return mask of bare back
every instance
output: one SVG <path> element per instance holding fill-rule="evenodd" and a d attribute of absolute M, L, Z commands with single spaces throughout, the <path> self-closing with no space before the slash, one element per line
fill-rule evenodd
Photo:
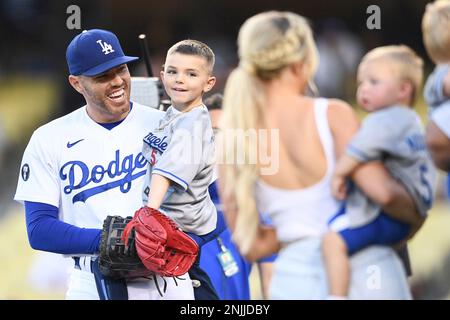
<path fill-rule="evenodd" d="M 269 129 L 279 129 L 279 169 L 274 175 L 261 175 L 261 180 L 274 187 L 285 189 L 302 189 L 310 187 L 318 183 L 326 176 L 327 164 L 324 149 L 319 135 L 314 108 L 315 99 L 298 95 L 287 98 L 281 98 L 279 94 L 267 107 L 265 114 Z M 328 99 L 328 105 L 327 118 L 332 135 L 336 158 L 343 153 L 347 144 L 358 129 L 359 123 L 353 110 L 347 103 L 334 99 Z"/>
<path fill-rule="evenodd" d="M 269 129 L 275 129 L 279 130 L 278 153 L 273 155 L 279 157 L 279 169 L 274 175 L 266 175 L 260 176 L 262 180 L 271 186 L 283 189 L 302 189 L 307 188 L 319 182 L 326 175 L 327 165 L 324 150 L 319 135 L 316 123 L 314 108 L 314 99 L 306 97 L 296 96 L 294 98 L 288 99 L 281 99 L 277 102 L 270 105 L 266 110 L 266 117 Z M 273 144 L 270 150 L 274 150 Z"/>

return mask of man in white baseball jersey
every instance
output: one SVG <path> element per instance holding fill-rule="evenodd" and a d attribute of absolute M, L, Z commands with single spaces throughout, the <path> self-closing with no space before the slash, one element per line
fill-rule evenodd
<path fill-rule="evenodd" d="M 37 129 L 32 136 L 23 157 L 15 200 L 23 202 L 25 207 L 27 230 L 30 244 L 34 249 L 74 256 L 75 264 L 66 299 L 108 299 L 112 298 L 135 299 L 193 299 L 193 287 L 188 275 L 182 276 L 185 280 L 176 282 L 172 279 L 164 279 L 168 288 L 162 298 L 156 289 L 158 280 L 140 279 L 127 283 L 128 289 L 119 296 L 114 291 L 118 286 L 94 275 L 91 270 L 98 270 L 95 258 L 99 251 L 102 224 L 107 215 L 131 216 L 136 209 L 142 206 L 142 192 L 147 162 L 142 153 L 142 140 L 150 128 L 156 127 L 164 113 L 130 101 L 130 75 L 126 64 L 139 58 L 124 55 L 117 37 L 109 31 L 94 29 L 78 34 L 67 47 L 66 57 L 70 73 L 69 81 L 73 88 L 85 97 L 86 105 Z"/>

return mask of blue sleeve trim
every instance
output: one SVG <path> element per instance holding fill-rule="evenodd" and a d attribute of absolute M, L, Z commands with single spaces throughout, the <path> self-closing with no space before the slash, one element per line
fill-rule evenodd
<path fill-rule="evenodd" d="M 36 202 L 24 201 L 26 217 L 26 225 L 29 242 L 33 249 L 63 254 L 94 254 L 99 251 L 99 247 L 101 235 L 101 229 L 94 229 L 80 228 L 58 220 L 58 208 L 52 205 Z"/>
<path fill-rule="evenodd" d="M 367 162 L 375 160 L 377 160 L 377 158 L 371 158 L 367 156 L 364 152 L 357 148 L 352 145 L 348 145 L 346 153 L 351 156 L 355 157 L 358 160 L 363 162 Z"/>
<path fill-rule="evenodd" d="M 208 189 L 212 202 L 216 205 L 220 204 L 219 191 L 218 192 L 217 180 L 216 180 L 209 185 Z"/>
<path fill-rule="evenodd" d="M 154 171 L 159 171 L 174 178 L 175 178 L 176 181 L 175 182 L 180 184 L 181 181 L 181 185 L 186 189 L 188 188 L 188 186 L 187 182 L 173 174 L 169 172 L 158 168 L 154 168 L 152 171 L 152 174 L 156 172 Z"/>

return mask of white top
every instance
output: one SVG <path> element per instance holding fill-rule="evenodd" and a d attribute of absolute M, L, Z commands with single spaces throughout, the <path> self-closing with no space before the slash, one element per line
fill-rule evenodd
<path fill-rule="evenodd" d="M 339 210 L 341 203 L 334 198 L 331 193 L 331 179 L 335 165 L 335 159 L 333 138 L 329 126 L 327 116 L 328 104 L 326 99 L 316 99 L 314 103 L 316 125 L 326 158 L 327 164 L 326 174 L 318 183 L 306 188 L 294 190 L 276 188 L 269 185 L 260 179 L 256 182 L 256 198 L 258 210 L 269 215 L 277 231 L 278 239 L 282 242 L 286 243 L 308 237 L 313 237 L 322 236 L 328 229 L 328 220 Z"/>
<path fill-rule="evenodd" d="M 147 162 L 142 154 L 142 140 L 150 128 L 157 126 L 164 113 L 133 102 L 133 108 L 123 122 L 110 130 L 103 127 L 90 118 L 84 106 L 67 115 L 50 122 L 37 129 L 33 134 L 23 156 L 15 200 L 39 202 L 59 207 L 59 219 L 75 226 L 89 228 L 102 228 L 103 222 L 107 215 L 132 216 L 137 209 L 142 206 L 142 193 L 144 178 L 147 168 Z"/>

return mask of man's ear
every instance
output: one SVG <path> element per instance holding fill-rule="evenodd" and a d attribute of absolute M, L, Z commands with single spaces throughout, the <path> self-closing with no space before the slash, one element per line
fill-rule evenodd
<path fill-rule="evenodd" d="M 211 75 L 208 79 L 203 91 L 204 92 L 206 93 L 207 92 L 211 90 L 215 84 L 216 82 L 216 77 L 212 76 Z"/>
<path fill-rule="evenodd" d="M 69 82 L 74 89 L 81 94 L 83 94 L 83 88 L 80 82 L 80 80 L 78 76 L 71 75 L 70 74 L 68 78 Z"/>

